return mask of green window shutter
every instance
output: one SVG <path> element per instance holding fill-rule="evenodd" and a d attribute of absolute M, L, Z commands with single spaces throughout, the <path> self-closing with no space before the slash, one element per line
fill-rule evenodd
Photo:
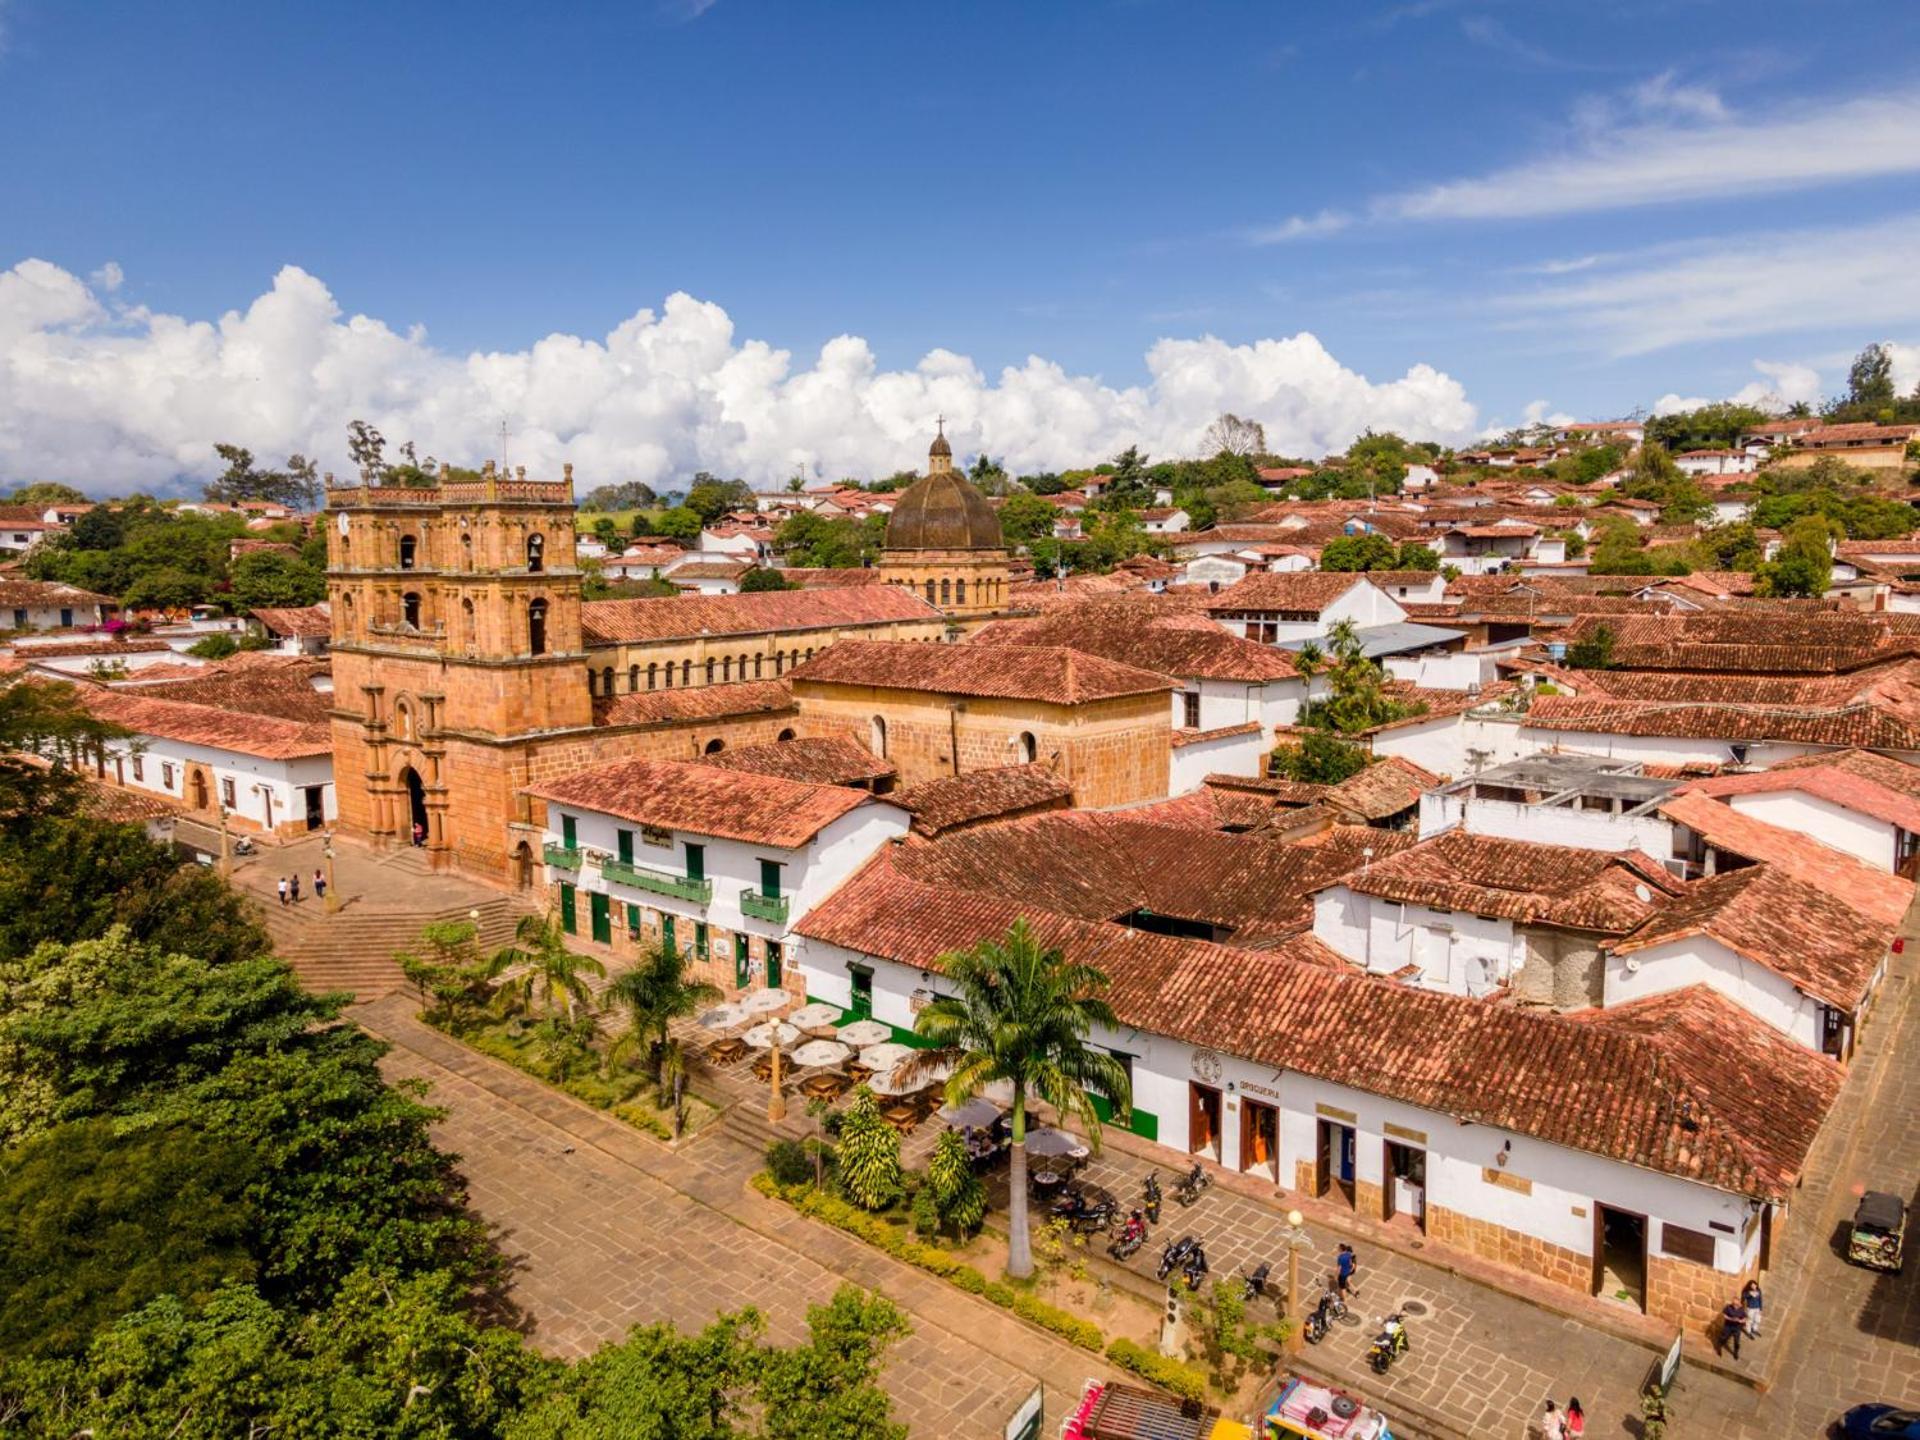
<path fill-rule="evenodd" d="M 568 934 L 576 934 L 577 922 L 576 895 L 574 886 L 563 881 L 560 885 L 560 912 L 562 928 Z"/>
<path fill-rule="evenodd" d="M 574 816 L 562 816 L 563 845 L 566 850 L 573 851 L 577 849 L 577 823 Z"/>
<path fill-rule="evenodd" d="M 710 953 L 709 926 L 703 922 L 695 922 L 695 951 L 697 958 L 704 960 L 709 959 Z"/>
<path fill-rule="evenodd" d="M 640 940 L 642 931 L 642 906 L 629 902 L 626 906 L 628 921 L 629 938 L 636 942 Z"/>
<path fill-rule="evenodd" d="M 777 942 L 769 941 L 765 944 L 766 960 L 766 984 L 768 988 L 779 988 L 782 980 L 781 959 L 781 947 Z"/>
<path fill-rule="evenodd" d="M 605 894 L 597 891 L 590 893 L 591 935 L 595 943 L 610 944 L 612 937 L 611 910 L 610 898 Z"/>
<path fill-rule="evenodd" d="M 620 863 L 631 866 L 634 861 L 634 835 L 632 831 L 627 829 L 618 829 L 616 832 L 618 859 Z"/>
<path fill-rule="evenodd" d="M 685 844 L 687 878 L 694 880 L 704 880 L 704 845 L 689 842 Z"/>
<path fill-rule="evenodd" d="M 663 913 L 661 920 L 661 942 L 664 949 L 671 953 L 677 953 L 677 947 L 675 939 L 675 924 L 673 915 Z"/>
<path fill-rule="evenodd" d="M 760 893 L 765 898 L 778 898 L 781 893 L 781 879 L 782 865 L 778 862 L 761 858 L 759 862 L 760 872 Z"/>
<path fill-rule="evenodd" d="M 736 987 L 745 988 L 750 982 L 750 958 L 748 936 L 736 933 L 734 937 L 734 948 Z"/>

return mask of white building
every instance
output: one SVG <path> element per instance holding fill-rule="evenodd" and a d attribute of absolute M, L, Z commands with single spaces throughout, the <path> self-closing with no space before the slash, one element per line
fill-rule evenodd
<path fill-rule="evenodd" d="M 0 578 L 0 628 L 15 631 L 40 631 L 103 625 L 119 607 L 112 598 L 64 584 L 26 579 Z"/>
<path fill-rule="evenodd" d="M 1346 620 L 1363 629 L 1405 622 L 1408 612 L 1363 574 L 1316 571 L 1250 574 L 1209 601 L 1207 610 L 1233 633 L 1268 644 L 1326 637 L 1336 624 Z"/>

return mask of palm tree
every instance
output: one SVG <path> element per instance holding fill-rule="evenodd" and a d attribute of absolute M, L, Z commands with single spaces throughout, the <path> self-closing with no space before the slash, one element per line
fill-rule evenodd
<path fill-rule="evenodd" d="M 573 1022 L 577 1005 L 591 1005 L 592 996 L 584 975 L 605 976 L 605 965 L 590 957 L 576 954 L 567 949 L 567 934 L 553 915 L 529 915 L 523 916 L 516 926 L 514 943 L 496 954 L 493 964 L 496 969 L 519 967 L 524 971 L 510 985 L 524 1005 L 538 995 L 543 1009 L 550 1017 L 561 1008 L 569 1024 Z"/>
<path fill-rule="evenodd" d="M 608 1003 L 625 1007 L 632 1023 L 622 1045 L 653 1041 L 656 1085 L 665 1090 L 663 1063 L 671 1020 L 690 1016 L 723 997 L 717 986 L 688 976 L 688 957 L 677 949 L 663 944 L 652 947 L 637 965 L 618 976 L 606 990 Z"/>
<path fill-rule="evenodd" d="M 942 955 L 939 965 L 958 993 L 933 999 L 917 1016 L 915 1032 L 933 1043 L 909 1064 L 925 1074 L 944 1063 L 953 1067 L 944 1091 L 948 1105 L 960 1105 L 997 1080 L 1008 1082 L 1012 1088 L 1011 1210 L 1009 1275 L 1022 1279 L 1033 1272 L 1027 1198 L 1026 1118 L 1030 1096 L 1049 1103 L 1064 1121 L 1079 1117 L 1093 1146 L 1099 1145 L 1099 1121 L 1088 1087 L 1105 1095 L 1115 1113 L 1125 1112 L 1131 1101 L 1128 1073 L 1111 1054 L 1086 1042 L 1093 1025 L 1118 1028 L 1117 1016 L 1100 994 L 1108 983 L 1104 973 L 1042 946 L 1022 918 L 1003 939 L 983 940 L 970 949 Z"/>

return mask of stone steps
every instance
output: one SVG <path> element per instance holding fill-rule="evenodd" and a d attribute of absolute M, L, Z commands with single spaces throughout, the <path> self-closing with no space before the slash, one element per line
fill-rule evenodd
<path fill-rule="evenodd" d="M 297 907 L 266 906 L 264 918 L 279 955 L 291 966 L 303 985 L 314 991 L 347 991 L 364 1001 L 400 989 L 405 978 L 393 955 L 416 946 L 423 928 L 432 922 L 468 920 L 470 911 L 478 909 L 481 947 L 489 953 L 512 943 L 514 929 L 526 909 L 505 896 L 488 898 L 477 905 L 408 914 L 385 912 L 354 913 L 351 909 L 330 915 L 319 902 L 309 899 Z"/>

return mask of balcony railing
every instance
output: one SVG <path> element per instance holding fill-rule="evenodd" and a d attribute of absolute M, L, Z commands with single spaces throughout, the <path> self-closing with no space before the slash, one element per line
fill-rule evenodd
<path fill-rule="evenodd" d="M 703 905 L 709 904 L 712 896 L 712 882 L 645 868 L 610 859 L 602 863 L 602 873 L 609 880 L 638 889 Z"/>
<path fill-rule="evenodd" d="M 548 843 L 543 846 L 543 858 L 546 863 L 557 868 L 569 870 L 578 870 L 582 863 L 581 854 L 576 850 L 572 850 L 560 845 Z"/>
<path fill-rule="evenodd" d="M 766 896 L 756 889 L 748 888 L 741 892 L 739 902 L 741 911 L 748 916 L 782 926 L 787 922 L 789 911 L 789 898 L 785 896 Z"/>

